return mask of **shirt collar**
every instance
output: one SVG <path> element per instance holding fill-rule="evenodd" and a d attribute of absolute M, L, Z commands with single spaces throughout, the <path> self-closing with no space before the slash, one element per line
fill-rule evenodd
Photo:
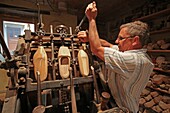
<path fill-rule="evenodd" d="M 138 49 L 134 50 L 130 50 L 124 52 L 131 53 L 146 53 L 147 51 L 147 49 Z"/>

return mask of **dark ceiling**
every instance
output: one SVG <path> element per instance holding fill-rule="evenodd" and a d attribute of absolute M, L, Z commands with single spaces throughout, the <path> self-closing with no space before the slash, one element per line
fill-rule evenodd
<path fill-rule="evenodd" d="M 117 18 L 122 15 L 128 13 L 130 11 L 131 11 L 135 8 L 140 6 L 144 4 L 147 0 L 95 0 L 97 5 L 98 11 L 98 16 L 99 20 L 105 21 L 109 21 L 115 18 Z M 94 0 L 52 0 L 54 1 L 56 2 L 54 3 L 59 3 L 60 1 L 64 1 L 67 5 L 67 7 L 68 11 L 72 12 L 72 11 L 79 17 L 77 18 L 82 18 L 84 16 L 84 12 L 88 4 L 92 2 Z M 48 0 L 50 1 L 52 1 L 50 0 Z"/>
<path fill-rule="evenodd" d="M 127 14 L 127 13 L 132 11 L 133 9 L 142 5 L 147 1 L 147 2 L 150 0 L 95 0 L 97 5 L 98 11 L 98 19 L 104 22 L 106 22 L 114 19 L 119 18 L 123 15 Z M 85 9 L 89 3 L 90 3 L 94 0 L 24 0 L 22 1 L 30 2 L 34 3 L 36 8 L 36 4 L 38 3 L 41 5 L 46 5 L 50 6 L 51 9 L 49 10 L 52 10 L 58 13 L 62 13 L 62 11 L 60 10 L 59 4 L 61 4 L 60 6 L 63 7 L 65 7 L 68 13 L 76 15 L 78 18 L 78 20 L 81 20 L 83 18 Z M 12 8 L 12 10 L 15 9 L 22 11 L 32 12 L 36 13 L 37 11 L 37 10 L 29 8 L 28 9 L 24 9 L 20 7 L 14 7 L 13 5 L 9 6 L 4 5 L 3 2 L 0 2 L 0 8 L 1 12 L 4 11 L 8 11 L 5 9 L 6 10 L 2 10 L 2 8 Z M 49 11 L 45 12 L 47 10 L 45 9 L 40 9 L 43 10 L 45 14 L 46 13 Z M 15 0 L 16 2 L 17 4 L 17 0 Z M 23 0 L 19 0 L 21 1 Z"/>

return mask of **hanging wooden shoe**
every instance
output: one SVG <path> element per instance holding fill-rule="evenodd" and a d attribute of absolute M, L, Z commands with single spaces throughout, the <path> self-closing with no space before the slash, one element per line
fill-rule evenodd
<path fill-rule="evenodd" d="M 69 73 L 70 63 L 70 56 L 71 58 L 70 52 L 68 48 L 69 47 L 63 46 L 62 45 L 59 49 L 58 53 L 58 57 L 59 69 L 60 76 L 64 79 L 69 77 Z"/>
<path fill-rule="evenodd" d="M 82 76 L 88 76 L 89 74 L 89 59 L 87 53 L 82 49 L 80 49 L 78 53 L 78 60 L 80 72 Z M 85 45 L 83 47 L 85 50 Z"/>
<path fill-rule="evenodd" d="M 33 57 L 34 71 L 35 78 L 37 81 L 37 76 L 36 72 L 39 71 L 40 73 L 40 80 L 43 81 L 47 78 L 48 68 L 47 60 L 47 56 L 46 51 L 45 51 L 43 46 L 38 46 L 38 48 Z"/>

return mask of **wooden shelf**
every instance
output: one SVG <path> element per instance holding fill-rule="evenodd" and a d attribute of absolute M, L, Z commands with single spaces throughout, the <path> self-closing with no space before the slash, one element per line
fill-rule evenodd
<path fill-rule="evenodd" d="M 155 88 L 151 86 L 149 87 L 147 87 L 153 89 L 154 90 L 165 94 L 170 95 L 170 93 L 168 91 L 160 89 L 161 88 Z"/>
<path fill-rule="evenodd" d="M 157 52 L 162 53 L 170 53 L 170 50 L 149 50 L 146 52 L 151 53 L 159 53 Z"/>
<path fill-rule="evenodd" d="M 170 8 L 167 9 L 163 10 L 162 10 L 158 12 L 145 16 L 142 16 L 144 17 L 133 19 L 136 20 L 141 20 L 145 21 L 149 20 L 163 16 L 164 16 L 170 13 Z"/>
<path fill-rule="evenodd" d="M 154 68 L 153 70 L 167 75 L 168 74 L 170 74 L 170 70 L 165 70 L 158 68 Z"/>
<path fill-rule="evenodd" d="M 150 35 L 163 33 L 170 32 L 170 28 L 165 28 L 167 29 L 164 29 L 153 31 L 150 32 Z"/>

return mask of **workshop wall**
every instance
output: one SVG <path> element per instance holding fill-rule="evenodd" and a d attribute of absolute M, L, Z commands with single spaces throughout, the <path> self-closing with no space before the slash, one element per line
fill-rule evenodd
<path fill-rule="evenodd" d="M 38 8 L 36 2 L 35 4 L 27 1 L 19 0 L 1 0 L 0 3 L 1 4 L 9 6 L 7 8 L 7 10 L 2 10 L 0 11 L 1 15 L 2 15 L 0 21 L 1 19 L 0 30 L 2 30 L 2 20 L 7 19 L 4 17 L 6 17 L 11 20 L 14 19 L 19 21 L 23 21 L 24 19 L 28 21 L 36 24 L 38 19 Z M 50 29 L 49 26 L 52 25 L 54 26 L 63 24 L 67 26 L 68 27 L 72 27 L 74 30 L 77 24 L 77 16 L 69 14 L 65 11 L 54 11 L 46 4 L 40 3 L 40 8 L 43 14 L 42 15 L 42 21 L 44 25 L 44 30 L 47 32 L 49 32 Z M 24 7 L 27 11 L 26 12 L 20 11 L 17 10 L 21 8 L 24 9 Z M 10 17 L 11 15 L 11 19 Z M 12 7 L 14 8 L 11 8 Z"/>

